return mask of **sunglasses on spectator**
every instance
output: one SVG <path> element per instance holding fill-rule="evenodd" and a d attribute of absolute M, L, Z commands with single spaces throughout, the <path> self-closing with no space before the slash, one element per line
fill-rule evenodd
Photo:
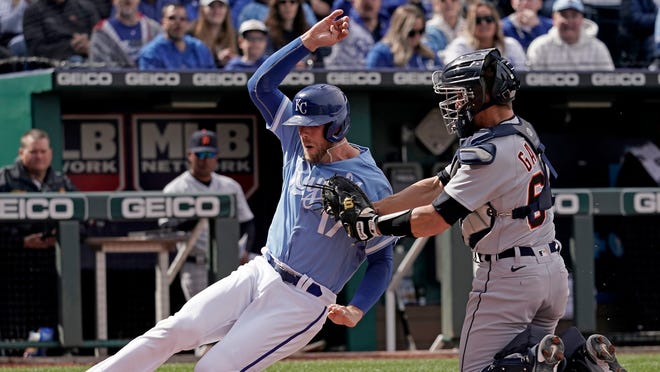
<path fill-rule="evenodd" d="M 289 3 L 290 4 L 296 4 L 299 2 L 296 0 L 279 0 L 278 3 L 279 5 L 280 3 L 280 5 Z"/>
<path fill-rule="evenodd" d="M 246 38 L 244 39 L 250 42 L 264 42 L 266 41 L 266 37 L 264 36 L 248 36 L 243 38 Z"/>
<path fill-rule="evenodd" d="M 173 15 L 166 18 L 171 21 L 187 22 L 189 18 L 181 16 L 179 17 Z"/>
<path fill-rule="evenodd" d="M 420 35 L 420 36 L 424 34 L 425 30 L 423 29 L 416 30 L 414 29 L 408 32 L 408 37 L 411 38 L 417 36 L 415 35 Z"/>
<path fill-rule="evenodd" d="M 486 16 L 477 16 L 476 19 L 476 24 L 478 25 L 484 22 L 488 24 L 492 23 L 496 20 L 495 19 L 492 15 L 488 15 Z"/>
<path fill-rule="evenodd" d="M 195 152 L 196 157 L 201 160 L 206 159 L 212 159 L 216 158 L 217 154 L 217 152 L 209 151 L 204 151 L 200 152 Z"/>

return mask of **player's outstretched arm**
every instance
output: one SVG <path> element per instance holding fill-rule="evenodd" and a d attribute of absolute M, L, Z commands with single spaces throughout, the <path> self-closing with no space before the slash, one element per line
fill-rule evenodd
<path fill-rule="evenodd" d="M 343 14 L 343 10 L 337 9 L 332 12 L 331 14 L 319 21 L 301 36 L 301 39 L 305 47 L 309 50 L 313 52 L 320 47 L 332 46 L 347 37 L 349 33 L 349 17 L 347 16 L 337 19 L 335 19 Z"/>
<path fill-rule="evenodd" d="M 397 193 L 386 197 L 373 203 L 374 207 L 378 214 L 383 215 L 388 214 L 429 204 L 443 191 L 443 186 L 438 177 L 435 176 L 420 180 Z"/>

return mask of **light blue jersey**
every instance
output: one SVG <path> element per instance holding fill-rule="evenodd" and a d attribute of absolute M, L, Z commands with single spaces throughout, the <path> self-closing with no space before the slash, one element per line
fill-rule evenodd
<path fill-rule="evenodd" d="M 360 155 L 349 159 L 327 163 L 310 164 L 305 158 L 297 127 L 282 124 L 293 115 L 292 102 L 277 87 L 298 60 L 303 59 L 309 52 L 298 39 L 278 51 L 258 69 L 248 84 L 251 98 L 266 120 L 267 128 L 275 134 L 281 142 L 283 155 L 283 190 L 268 235 L 266 246 L 271 255 L 301 274 L 305 274 L 337 294 L 365 260 L 369 261 L 366 274 L 352 302 L 364 310 L 370 308 L 381 295 L 390 279 L 392 247 L 397 238 L 389 236 L 376 238 L 366 243 L 357 243 L 347 235 L 341 224 L 322 211 L 321 189 L 310 186 L 321 184 L 329 177 L 340 175 L 351 179 L 359 185 L 372 201 L 392 194 L 392 189 L 383 172 L 379 169 L 367 148 L 352 144 L 344 144 L 359 149 Z"/>

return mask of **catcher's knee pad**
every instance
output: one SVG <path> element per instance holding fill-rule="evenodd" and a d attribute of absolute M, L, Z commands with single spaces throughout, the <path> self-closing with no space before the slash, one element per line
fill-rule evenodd
<path fill-rule="evenodd" d="M 494 357 L 494 362 L 483 370 L 483 372 L 500 371 L 508 372 L 529 371 L 533 370 L 536 358 L 534 358 L 532 348 L 540 342 L 546 334 L 545 330 L 535 325 L 528 325 L 527 328 L 515 337 L 500 351 Z"/>

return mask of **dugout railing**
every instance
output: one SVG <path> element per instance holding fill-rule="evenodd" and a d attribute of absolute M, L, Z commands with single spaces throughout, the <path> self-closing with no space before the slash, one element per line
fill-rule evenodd
<path fill-rule="evenodd" d="M 562 249 L 567 249 L 573 264 L 573 282 L 572 295 L 574 314 L 573 319 L 574 325 L 584 333 L 592 333 L 597 331 L 594 265 L 594 216 L 660 216 L 660 188 L 601 188 L 597 189 L 554 189 L 555 199 L 554 211 L 557 217 L 570 217 L 573 229 L 570 241 Z M 439 266 L 442 298 L 450 301 L 441 301 L 442 313 L 442 333 L 431 346 L 431 350 L 437 349 L 444 343 L 456 342 L 460 336 L 467 296 L 471 286 L 472 274 L 472 258 L 463 242 L 458 224 L 448 231 L 435 237 L 436 248 L 440 255 L 441 268 Z M 391 351 L 396 350 L 396 297 L 395 293 L 401 279 L 408 274 L 429 238 L 419 238 L 413 243 L 400 264 L 395 270 L 386 294 L 386 350 Z"/>
<path fill-rule="evenodd" d="M 71 348 L 98 348 L 120 347 L 130 341 L 122 339 L 83 339 L 83 331 L 80 265 L 81 243 L 81 223 L 92 220 L 104 220 L 110 223 L 121 221 L 147 221 L 162 218 L 178 218 L 187 219 L 204 218 L 209 220 L 212 239 L 210 243 L 209 272 L 210 279 L 214 281 L 227 275 L 238 266 L 237 246 L 239 235 L 235 194 L 164 194 L 160 192 L 126 192 L 116 193 L 88 192 L 75 193 L 0 194 L 0 222 L 5 223 L 38 223 L 46 220 L 58 222 L 58 242 L 56 246 L 56 261 L 58 276 L 59 317 L 58 332 L 59 339 L 47 342 L 15 340 L 0 340 L 0 349 L 22 349 L 28 347 L 50 348 L 54 347 Z"/>

